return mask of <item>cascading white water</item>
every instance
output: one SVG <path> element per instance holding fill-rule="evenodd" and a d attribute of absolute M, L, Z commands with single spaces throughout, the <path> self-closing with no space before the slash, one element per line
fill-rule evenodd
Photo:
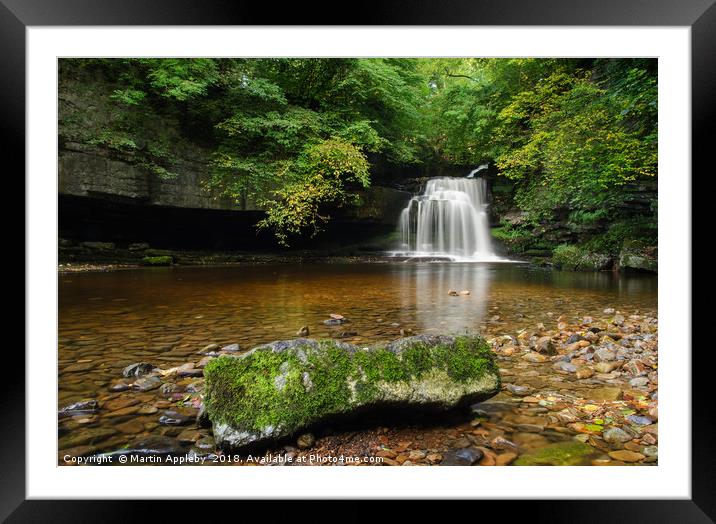
<path fill-rule="evenodd" d="M 444 177 L 429 179 L 423 194 L 412 198 L 400 215 L 399 228 L 401 235 L 401 248 L 397 254 L 413 256 L 438 256 L 456 259 L 483 260 L 500 260 L 493 252 L 490 236 L 486 181 L 482 178 L 461 178 Z M 481 166 L 470 174 L 474 175 L 481 170 Z"/>

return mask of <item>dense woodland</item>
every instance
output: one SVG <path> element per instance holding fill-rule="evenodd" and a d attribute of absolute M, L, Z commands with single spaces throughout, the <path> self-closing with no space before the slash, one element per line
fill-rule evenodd
<path fill-rule="evenodd" d="M 97 126 L 87 126 L 83 114 L 88 108 L 60 112 L 62 138 L 79 141 L 122 153 L 132 153 L 140 164 L 160 177 L 172 177 L 172 150 L 186 142 L 209 149 L 210 186 L 235 199 L 250 195 L 268 211 L 258 227 L 272 230 L 284 245 L 297 235 L 314 235 L 329 218 L 325 210 L 353 202 L 357 191 L 370 185 L 375 162 L 428 173 L 439 165 L 476 166 L 485 162 L 509 188 L 509 205 L 524 212 L 519 222 L 505 222 L 492 233 L 513 248 L 527 244 L 539 226 L 559 220 L 591 232 L 583 243 L 593 251 L 615 254 L 627 238 L 656 243 L 656 198 L 636 208 L 630 204 L 628 187 L 657 178 L 657 61 L 648 59 L 406 59 L 402 58 L 270 59 L 72 59 L 60 61 L 60 80 L 101 81 L 111 86 L 106 99 L 112 114 Z M 156 125 L 169 120 L 177 126 Z"/>

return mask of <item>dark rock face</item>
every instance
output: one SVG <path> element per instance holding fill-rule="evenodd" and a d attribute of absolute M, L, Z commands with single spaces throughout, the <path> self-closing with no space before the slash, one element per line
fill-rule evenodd
<path fill-rule="evenodd" d="M 336 418 L 357 418 L 371 412 L 428 412 L 443 411 L 481 401 L 496 395 L 500 389 L 500 378 L 490 346 L 479 336 L 460 336 L 420 335 L 366 348 L 330 340 L 322 341 L 302 338 L 275 342 L 257 347 L 242 356 L 223 355 L 210 361 L 205 368 L 206 381 L 203 417 L 211 422 L 217 445 L 225 449 L 239 450 L 262 445 L 288 437 L 302 430 Z"/>
<path fill-rule="evenodd" d="M 133 157 L 118 158 L 101 149 L 83 144 L 66 142 L 60 152 L 58 166 L 59 193 L 69 195 L 106 198 L 120 198 L 147 205 L 208 209 L 237 209 L 236 203 L 225 197 L 202 190 L 202 183 L 208 180 L 209 175 L 206 163 L 178 159 L 173 169 L 178 176 L 170 179 L 161 178 L 140 167 L 133 163 Z M 249 202 L 244 205 L 244 210 L 257 209 L 253 203 Z"/>

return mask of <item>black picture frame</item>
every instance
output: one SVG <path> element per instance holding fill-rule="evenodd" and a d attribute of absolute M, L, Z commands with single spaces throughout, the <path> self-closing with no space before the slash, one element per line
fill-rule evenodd
<path fill-rule="evenodd" d="M 0 120 L 5 135 L 3 143 L 6 152 L 14 152 L 15 168 L 6 168 L 6 175 L 19 182 L 24 171 L 25 111 L 25 33 L 27 26 L 140 25 L 476 25 L 663 26 L 687 26 L 691 28 L 692 114 L 692 164 L 706 166 L 712 146 L 709 137 L 715 136 L 714 113 L 716 83 L 716 0 L 441 0 L 397 0 L 361 3 L 353 9 L 326 9 L 301 3 L 248 2 L 243 0 L 124 0 L 0 0 Z M 617 522 L 670 522 L 695 523 L 716 521 L 715 444 L 708 425 L 713 416 L 711 399 L 692 392 L 692 498 L 688 500 L 610 501 L 512 501 L 508 503 L 479 501 L 470 503 L 484 516 L 492 509 L 512 517 L 524 514 L 531 522 L 603 522 L 608 515 Z M 0 452 L 0 519 L 10 522 L 79 521 L 106 522 L 132 521 L 146 513 L 146 503 L 122 501 L 25 501 L 25 358 L 15 349 L 10 374 L 1 380 L 4 405 Z M 692 351 L 692 384 L 708 383 L 710 371 L 706 361 L 710 347 L 700 352 Z M 355 501 L 340 507 L 341 520 L 372 520 L 375 510 Z M 181 509 L 182 519 L 205 515 L 205 509 L 195 508 L 196 514 Z M 321 519 L 330 512 L 312 513 L 312 520 Z M 242 514 L 248 516 L 252 510 L 243 502 Z M 411 503 L 413 510 L 422 511 L 421 503 Z M 294 501 L 286 511 L 296 514 Z M 167 501 L 177 513 L 177 501 Z M 584 497 L 590 496 L 589 486 L 585 486 Z M 23 184 L 15 194 L 25 193 Z M 556 486 L 554 498 L 561 496 Z"/>

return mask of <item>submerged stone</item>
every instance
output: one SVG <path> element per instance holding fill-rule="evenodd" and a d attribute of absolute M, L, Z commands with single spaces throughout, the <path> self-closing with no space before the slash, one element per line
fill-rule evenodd
<path fill-rule="evenodd" d="M 588 445 L 577 440 L 569 440 L 571 441 L 558 442 L 545 446 L 527 454 L 520 456 L 513 464 L 517 466 L 567 466 L 588 465 L 590 460 L 596 453 L 595 449 Z"/>
<path fill-rule="evenodd" d="M 241 356 L 220 356 L 206 365 L 205 415 L 212 425 L 216 444 L 225 449 L 235 450 L 268 443 L 337 417 L 353 418 L 371 411 L 442 411 L 479 402 L 495 395 L 500 391 L 500 377 L 489 346 L 480 336 L 460 336 L 423 335 L 400 339 L 392 343 L 363 348 L 340 342 L 299 339 L 275 342 L 258 347 Z"/>

